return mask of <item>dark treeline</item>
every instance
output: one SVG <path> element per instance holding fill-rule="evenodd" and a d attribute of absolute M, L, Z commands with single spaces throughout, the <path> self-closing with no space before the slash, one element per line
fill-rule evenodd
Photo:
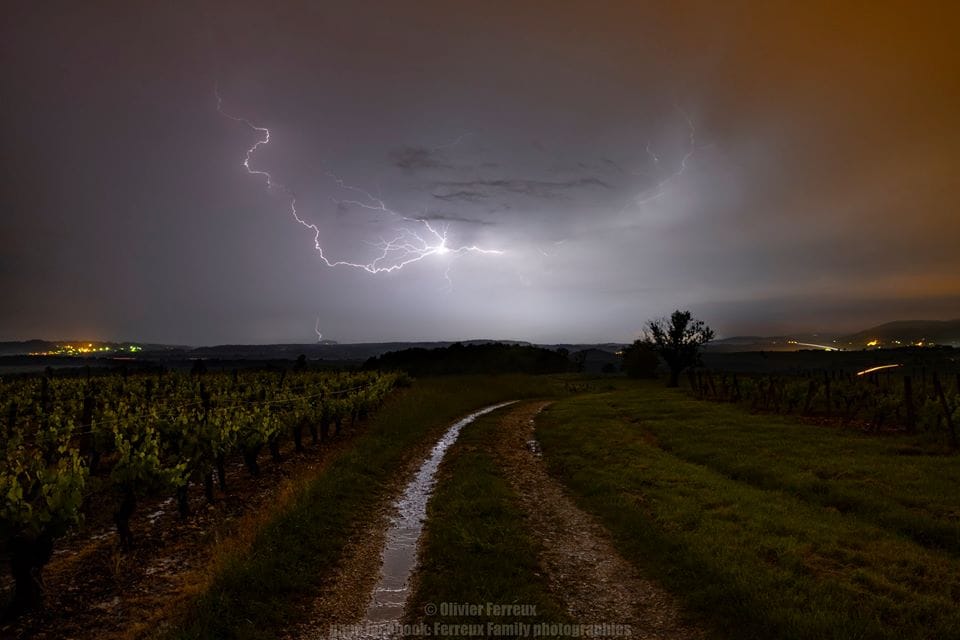
<path fill-rule="evenodd" d="M 417 348 L 391 352 L 370 359 L 364 364 L 364 369 L 402 370 L 414 376 L 460 374 L 526 373 L 535 374 L 564 372 L 570 370 L 571 366 L 566 350 L 554 351 L 533 346 L 493 343 L 473 345 L 456 343 L 448 347 L 431 349 Z"/>

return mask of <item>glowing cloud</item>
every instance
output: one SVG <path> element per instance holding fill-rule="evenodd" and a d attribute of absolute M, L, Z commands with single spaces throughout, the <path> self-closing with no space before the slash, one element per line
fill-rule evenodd
<path fill-rule="evenodd" d="M 378 249 L 379 254 L 368 262 L 356 262 L 348 260 L 332 260 L 325 255 L 321 242 L 321 231 L 319 226 L 304 219 L 297 210 L 297 199 L 292 191 L 275 180 L 270 171 L 254 168 L 251 164 L 253 157 L 258 150 L 272 141 L 269 128 L 257 126 L 247 119 L 224 111 L 220 94 L 216 89 L 217 109 L 220 114 L 229 119 L 242 124 L 258 134 L 258 139 L 245 153 L 242 165 L 250 175 L 263 177 L 269 190 L 282 192 L 287 199 L 290 213 L 296 222 L 313 232 L 314 246 L 324 264 L 329 267 L 350 267 L 363 270 L 371 274 L 390 273 L 430 257 L 474 253 L 489 255 L 501 255 L 505 251 L 470 245 L 449 246 L 449 225 L 432 225 L 426 218 L 410 217 L 388 207 L 383 200 L 360 188 L 346 184 L 334 174 L 327 174 L 342 191 L 358 194 L 357 199 L 341 200 L 337 202 L 388 214 L 401 224 L 392 240 L 382 238 L 370 244 Z M 469 133 L 464 135 L 443 147 L 455 145 Z M 448 269 L 444 276 L 449 280 Z"/>

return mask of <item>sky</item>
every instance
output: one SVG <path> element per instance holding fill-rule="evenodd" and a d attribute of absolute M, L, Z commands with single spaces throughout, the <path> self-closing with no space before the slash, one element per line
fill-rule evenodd
<path fill-rule="evenodd" d="M 340 342 L 498 338 L 548 343 L 631 341 L 651 319 L 688 308 L 724 336 L 812 331 L 854 331 L 895 319 L 960 318 L 960 47 L 960 5 L 948 2 L 423 2 L 233 2 L 24 2 L 5 8 L 0 44 L 3 187 L 0 191 L 0 339 L 96 339 L 191 344 L 311 342 L 317 333 Z"/>

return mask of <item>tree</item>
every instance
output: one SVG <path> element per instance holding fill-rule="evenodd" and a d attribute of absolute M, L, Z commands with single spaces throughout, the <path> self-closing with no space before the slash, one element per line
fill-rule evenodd
<path fill-rule="evenodd" d="M 675 310 L 669 319 L 649 320 L 646 330 L 646 340 L 651 343 L 658 354 L 667 364 L 670 370 L 669 387 L 678 387 L 679 377 L 683 370 L 700 362 L 700 347 L 714 338 L 714 332 L 704 322 L 694 319 L 689 311 Z"/>
<path fill-rule="evenodd" d="M 631 378 L 656 378 L 656 371 L 659 365 L 659 360 L 657 352 L 652 344 L 646 340 L 638 339 L 631 345 L 624 348 L 622 354 L 622 369 Z"/>

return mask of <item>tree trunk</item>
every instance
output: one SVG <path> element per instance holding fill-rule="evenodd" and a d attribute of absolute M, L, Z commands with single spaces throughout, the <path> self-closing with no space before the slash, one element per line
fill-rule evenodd
<path fill-rule="evenodd" d="M 219 487 L 222 492 L 226 492 L 226 480 L 225 461 L 225 457 L 222 453 L 217 455 L 216 460 L 216 464 L 219 486 Z"/>
<path fill-rule="evenodd" d="M 245 464 L 250 474 L 254 476 L 259 476 L 260 470 L 257 460 L 257 457 L 261 446 L 251 448 L 244 448 L 242 452 Z"/>
<path fill-rule="evenodd" d="M 124 493 L 117 511 L 114 513 L 118 535 L 120 539 L 121 548 L 126 551 L 131 549 L 133 545 L 133 536 L 129 524 L 130 519 L 136 507 L 136 497 L 133 491 L 127 489 Z"/>
<path fill-rule="evenodd" d="M 10 566 L 15 585 L 14 595 L 6 614 L 10 619 L 26 612 L 43 606 L 44 590 L 42 570 L 52 557 L 53 543 L 52 535 L 42 534 L 36 538 L 16 536 L 9 540 Z"/>
<path fill-rule="evenodd" d="M 205 472 L 203 476 L 204 492 L 205 497 L 208 502 L 211 503 L 215 502 L 213 472 Z"/>
<path fill-rule="evenodd" d="M 668 384 L 667 386 L 673 388 L 679 386 L 679 382 L 680 370 L 678 369 L 671 369 Z"/>
<path fill-rule="evenodd" d="M 97 448 L 93 435 L 90 439 L 94 440 L 91 445 L 90 457 L 89 458 L 88 467 L 90 475 L 96 475 L 99 471 L 101 457 L 101 453 Z"/>
<path fill-rule="evenodd" d="M 295 447 L 295 451 L 300 452 L 304 450 L 302 442 L 302 438 L 303 422 L 299 421 L 294 424 L 292 428 Z"/>
<path fill-rule="evenodd" d="M 189 485 L 185 483 L 185 484 L 177 488 L 176 493 L 179 514 L 181 518 L 187 518 L 190 514 L 188 487 Z"/>

